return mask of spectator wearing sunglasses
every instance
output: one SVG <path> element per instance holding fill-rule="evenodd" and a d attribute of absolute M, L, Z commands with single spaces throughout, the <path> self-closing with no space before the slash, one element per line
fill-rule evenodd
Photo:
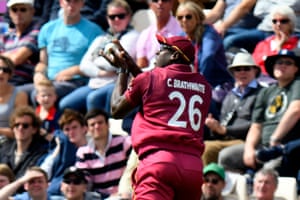
<path fill-rule="evenodd" d="M 2 146 L 0 150 L 0 163 L 4 163 L 8 165 L 13 171 L 17 179 L 23 175 L 28 167 L 36 165 L 39 165 L 45 155 L 46 155 L 48 142 L 39 134 L 41 123 L 39 117 L 35 113 L 34 109 L 28 106 L 23 106 L 15 109 L 11 116 L 10 121 L 10 126 L 12 130 L 14 135 L 14 139 L 9 140 L 5 142 Z M 22 188 L 19 190 L 22 191 Z"/>
<path fill-rule="evenodd" d="M 221 110 L 220 120 L 213 118 L 212 114 L 209 114 L 205 121 L 206 125 L 214 136 L 215 140 L 209 140 L 205 141 L 205 149 L 202 158 L 205 166 L 212 162 L 218 162 L 218 159 L 223 155 L 218 153 L 223 149 L 236 144 L 244 143 L 251 123 L 251 117 L 254 105 L 258 92 L 262 87 L 258 82 L 256 78 L 260 75 L 260 68 L 255 63 L 251 55 L 246 52 L 240 52 L 235 55 L 232 64 L 228 66 L 228 69 L 234 78 L 235 80 L 235 86 L 226 96 L 222 103 Z M 234 155 L 235 151 L 231 152 L 223 151 L 228 155 Z"/>
<path fill-rule="evenodd" d="M 88 192 L 88 180 L 86 179 L 86 175 L 84 171 L 73 166 L 71 166 L 64 171 L 64 173 L 61 185 L 61 190 L 63 194 L 64 197 L 56 196 L 52 196 L 51 200 L 71 200 L 75 199 L 86 200 L 99 200 L 101 199 L 101 195 L 95 192 Z"/>
<path fill-rule="evenodd" d="M 253 12 L 255 16 L 262 20 L 261 21 L 256 28 L 243 32 L 243 31 L 234 35 L 231 39 L 231 43 L 227 46 L 232 47 L 243 48 L 247 50 L 248 52 L 253 53 L 257 43 L 274 34 L 272 26 L 272 21 L 273 17 L 271 14 L 273 8 L 277 6 L 282 7 L 288 6 L 293 9 L 296 15 L 297 21 L 295 21 L 295 34 L 300 35 L 300 5 L 299 0 L 280 1 L 266 0 L 262 0 L 260 1 L 256 1 L 255 7 Z"/>
<path fill-rule="evenodd" d="M 203 24 L 205 17 L 204 13 L 200 6 L 195 3 L 190 1 L 187 1 L 180 4 L 177 9 L 176 16 L 179 23 L 184 32 L 182 34 L 192 41 L 195 49 L 195 58 L 193 63 L 194 65 L 194 71 L 201 73 L 203 75 L 213 88 L 224 88 L 223 86 L 227 85 L 232 88 L 233 82 L 233 78 L 229 73 L 227 69 L 227 64 L 223 45 L 223 41 L 219 34 L 216 32 L 212 26 L 207 24 Z M 220 111 L 220 104 L 224 98 L 218 99 L 213 94 L 213 100 L 210 106 L 210 113 L 213 113 L 214 118 L 218 119 Z M 209 139 L 209 135 L 206 130 L 205 139 Z"/>
<path fill-rule="evenodd" d="M 217 200 L 221 200 L 223 199 L 222 194 L 222 190 L 224 189 L 225 185 L 225 172 L 224 168 L 215 163 L 210 163 L 210 164 L 206 166 L 203 170 L 203 176 L 202 192 L 202 196 L 201 200 L 213 200 L 211 199 Z"/>
<path fill-rule="evenodd" d="M 39 52 L 37 43 L 37 39 L 39 32 L 39 26 L 36 25 L 33 20 L 34 11 L 33 4 L 33 0 L 9 0 L 7 4 L 9 15 L 15 27 L 9 31 L 5 33 L 0 35 L 0 51 L 1 55 L 5 56 L 11 59 L 15 66 L 15 70 L 13 75 L 10 79 L 10 83 L 14 85 L 21 85 L 33 82 L 33 78 L 34 68 L 38 61 L 38 56 Z"/>
<path fill-rule="evenodd" d="M 1 92 L 0 96 L 1 100 L 0 107 L 0 144 L 4 142 L 7 138 L 13 138 L 13 132 L 9 125 L 9 118 L 14 109 L 15 109 L 20 106 L 24 106 L 28 104 L 28 99 L 27 94 L 21 91 L 17 91 L 17 89 L 10 82 L 9 84 L 9 79 L 13 76 L 14 70 L 14 65 L 12 61 L 8 58 L 4 56 L 0 55 L 0 88 Z"/>
<path fill-rule="evenodd" d="M 113 39 L 118 39 L 124 47 L 135 60 L 136 56 L 136 44 L 139 34 L 130 25 L 132 12 L 128 3 L 124 0 L 113 0 L 108 4 L 107 11 L 107 19 L 109 26 L 108 31 L 104 34 L 97 37 L 91 45 L 81 61 L 80 66 L 80 71 L 90 78 L 88 84 L 77 89 L 63 98 L 60 102 L 59 105 L 60 110 L 67 108 L 73 109 L 84 113 L 92 109 L 104 109 L 110 114 L 110 99 L 115 83 L 117 76 L 117 68 L 109 63 L 106 59 L 99 55 L 99 51 L 107 49 Z"/>
<path fill-rule="evenodd" d="M 268 37 L 262 41 L 257 44 L 252 55 L 257 65 L 261 67 L 262 72 L 266 77 L 267 73 L 264 64 L 264 62 L 267 56 L 275 55 L 282 49 L 288 49 L 290 50 L 300 46 L 300 40 L 298 36 L 293 34 L 295 30 L 296 22 L 296 16 L 292 8 L 288 6 L 283 5 L 274 7 L 271 12 L 272 28 L 274 32 L 274 35 Z"/>
<path fill-rule="evenodd" d="M 292 50 L 282 49 L 276 55 L 268 56 L 265 62 L 266 70 L 269 76 L 277 80 L 277 83 L 273 84 L 266 88 L 262 88 L 258 95 L 253 109 L 251 123 L 246 139 L 245 144 L 239 144 L 229 147 L 231 150 L 237 152 L 233 155 L 229 155 L 219 162 L 225 169 L 244 172 L 248 169 L 259 170 L 262 165 L 267 165 L 271 163 L 261 163 L 262 155 L 256 153 L 258 149 L 281 144 L 284 145 L 290 142 L 299 140 L 300 135 L 299 131 L 300 125 L 300 93 L 299 89 L 300 85 L 299 76 L 300 58 L 299 49 Z M 289 155 L 283 156 L 283 158 L 273 162 L 272 167 L 277 169 L 281 177 L 282 176 L 296 177 L 300 168 L 297 158 L 299 155 L 299 149 Z"/>

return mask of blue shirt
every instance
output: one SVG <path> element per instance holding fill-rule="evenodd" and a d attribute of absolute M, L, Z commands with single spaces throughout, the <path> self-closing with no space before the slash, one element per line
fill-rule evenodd
<path fill-rule="evenodd" d="M 84 18 L 81 18 L 79 22 L 75 24 L 70 25 L 66 25 L 63 20 L 64 19 L 59 18 L 59 19 L 46 23 L 41 29 L 40 33 L 38 37 L 38 45 L 40 49 L 45 48 L 47 49 L 48 59 L 47 75 L 50 80 L 54 80 L 56 75 L 61 71 L 70 67 L 74 66 L 79 65 L 81 60 L 83 56 L 94 39 L 99 35 L 104 33 L 100 27 L 95 24 Z"/>

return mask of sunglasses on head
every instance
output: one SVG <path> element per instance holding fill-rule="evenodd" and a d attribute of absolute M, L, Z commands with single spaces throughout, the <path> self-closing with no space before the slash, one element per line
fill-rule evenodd
<path fill-rule="evenodd" d="M 288 60 L 284 60 L 278 59 L 280 60 L 276 60 L 275 63 L 276 64 L 281 65 L 285 64 L 283 65 L 287 65 L 290 66 L 296 64 L 292 61 Z"/>
<path fill-rule="evenodd" d="M 204 183 L 211 183 L 215 185 L 219 183 L 220 181 L 221 180 L 216 178 L 212 178 L 210 179 L 205 177 L 204 180 L 203 178 Z"/>
<path fill-rule="evenodd" d="M 71 184 L 78 185 L 82 184 L 84 181 L 80 179 L 64 179 L 63 182 L 67 184 Z"/>
<path fill-rule="evenodd" d="M 171 0 L 152 0 L 153 3 L 158 3 L 160 1 L 163 3 L 169 2 Z"/>
<path fill-rule="evenodd" d="M 191 20 L 192 19 L 192 15 L 188 14 L 186 15 L 178 15 L 177 18 L 179 21 L 183 20 L 184 17 L 186 20 Z"/>
<path fill-rule="evenodd" d="M 32 125 L 28 123 L 16 123 L 12 126 L 15 128 L 19 128 L 20 126 L 25 129 L 30 128 L 28 127 Z"/>
<path fill-rule="evenodd" d="M 5 73 L 11 73 L 11 69 L 7 67 L 1 66 L 0 67 L 0 71 L 4 72 Z"/>
<path fill-rule="evenodd" d="M 285 24 L 289 23 L 290 20 L 288 19 L 272 19 L 272 23 L 274 24 L 278 24 L 276 23 L 280 22 L 280 24 Z"/>
<path fill-rule="evenodd" d="M 10 9 L 15 13 L 19 11 L 23 13 L 27 12 L 28 9 L 24 7 L 20 8 L 16 8 L 14 7 Z"/>
<path fill-rule="evenodd" d="M 121 14 L 116 14 L 108 15 L 108 18 L 111 20 L 115 20 L 117 18 L 122 20 L 123 19 L 128 15 L 125 13 L 119 13 Z"/>
<path fill-rule="evenodd" d="M 249 71 L 253 68 L 249 66 L 240 66 L 242 67 L 237 67 L 233 68 L 233 71 L 239 72 L 242 71 Z"/>

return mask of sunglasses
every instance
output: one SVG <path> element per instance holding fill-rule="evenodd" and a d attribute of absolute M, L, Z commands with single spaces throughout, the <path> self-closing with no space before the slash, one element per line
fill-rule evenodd
<path fill-rule="evenodd" d="M 23 7 L 21 8 L 17 8 L 14 7 L 10 9 L 15 13 L 17 13 L 19 11 L 23 13 L 27 12 L 28 9 Z"/>
<path fill-rule="evenodd" d="M 203 181 L 205 183 L 212 183 L 214 185 L 218 184 L 220 181 L 220 179 L 214 178 L 210 179 L 208 178 L 204 178 Z"/>
<path fill-rule="evenodd" d="M 288 19 L 272 19 L 272 23 L 274 24 L 278 24 L 276 23 L 280 22 L 280 24 L 285 24 L 289 23 L 290 20 Z"/>
<path fill-rule="evenodd" d="M 25 129 L 30 128 L 28 127 L 32 125 L 28 123 L 27 123 L 16 123 L 12 126 L 15 128 L 20 128 L 18 127 L 23 126 L 21 127 Z"/>
<path fill-rule="evenodd" d="M 108 18 L 111 20 L 115 20 L 117 18 L 121 20 L 126 18 L 125 17 L 128 15 L 125 13 L 119 13 L 121 14 L 116 14 L 108 15 Z"/>
<path fill-rule="evenodd" d="M 81 183 L 85 182 L 80 179 L 64 179 L 63 182 L 67 184 L 71 184 L 78 185 L 83 184 Z"/>
<path fill-rule="evenodd" d="M 163 3 L 169 2 L 171 0 L 152 0 L 153 3 L 158 3 L 160 1 Z"/>
<path fill-rule="evenodd" d="M 0 67 L 0 71 L 2 71 L 4 73 L 11 73 L 11 69 L 7 67 L 1 66 Z"/>
<path fill-rule="evenodd" d="M 237 72 L 244 71 L 249 71 L 253 68 L 249 66 L 244 66 L 242 67 L 237 67 L 233 68 L 233 71 Z"/>
<path fill-rule="evenodd" d="M 283 65 L 283 64 L 288 66 L 295 65 L 295 63 L 289 60 L 279 60 L 275 61 L 275 64 L 279 65 Z"/>
<path fill-rule="evenodd" d="M 177 18 L 179 21 L 183 20 L 184 17 L 186 20 L 191 20 L 193 18 L 192 15 L 188 14 L 186 15 L 178 15 Z"/>

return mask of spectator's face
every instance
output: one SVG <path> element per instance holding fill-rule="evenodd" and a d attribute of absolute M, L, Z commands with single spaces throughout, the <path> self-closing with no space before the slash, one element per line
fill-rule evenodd
<path fill-rule="evenodd" d="M 94 139 L 107 139 L 109 127 L 108 123 L 105 121 L 105 117 L 101 115 L 99 115 L 97 116 L 88 120 L 87 119 L 88 131 L 91 134 Z"/>
<path fill-rule="evenodd" d="M 24 141 L 32 140 L 33 135 L 36 134 L 37 130 L 37 128 L 32 126 L 32 118 L 29 116 L 25 115 L 21 117 L 16 117 L 14 121 L 13 129 L 14 135 L 16 140 L 26 142 Z"/>
<path fill-rule="evenodd" d="M 60 0 L 60 5 L 64 12 L 64 16 L 67 18 L 78 18 L 80 15 L 80 11 L 84 4 L 84 0 Z"/>
<path fill-rule="evenodd" d="M 0 84 L 6 84 L 8 81 L 11 75 L 8 71 L 8 70 L 12 70 L 10 68 L 6 66 L 5 62 L 2 62 L 4 61 L 0 59 Z"/>
<path fill-rule="evenodd" d="M 294 79 L 295 75 L 298 71 L 299 70 L 297 66 L 295 65 L 295 61 L 292 59 L 288 57 L 281 57 L 276 60 L 273 68 L 274 72 L 273 71 L 274 76 L 278 81 L 282 81 L 287 82 Z"/>
<path fill-rule="evenodd" d="M 118 33 L 124 31 L 128 25 L 130 21 L 130 16 L 124 8 L 120 7 L 116 7 L 112 6 L 111 8 L 110 6 L 107 12 L 107 20 L 110 27 L 114 33 Z"/>
<path fill-rule="evenodd" d="M 209 173 L 205 175 L 203 179 L 202 190 L 203 196 L 205 200 L 208 199 L 220 199 L 218 198 L 222 195 L 221 193 L 225 185 L 224 181 L 217 175 L 213 173 Z"/>
<path fill-rule="evenodd" d="M 276 190 L 276 183 L 272 176 L 268 175 L 258 174 L 254 181 L 254 188 L 253 186 L 254 192 L 254 196 L 259 200 L 272 200 L 273 198 L 273 196 Z"/>
<path fill-rule="evenodd" d="M 85 141 L 86 130 L 87 132 L 86 126 L 82 126 L 78 121 L 74 120 L 68 124 L 64 125 L 63 128 L 63 132 L 66 134 L 70 141 L 71 142 L 77 146 L 79 146 L 78 147 L 83 145 L 83 143 L 85 143 L 86 139 Z"/>
<path fill-rule="evenodd" d="M 177 15 L 176 16 L 179 23 L 184 32 L 188 34 L 186 35 L 193 35 L 196 27 L 199 23 L 203 23 L 197 20 L 196 17 L 193 12 L 192 12 L 186 8 L 183 8 L 183 7 L 177 11 Z"/>
<path fill-rule="evenodd" d="M 11 18 L 13 23 L 16 27 L 21 26 L 21 27 L 25 26 L 25 27 L 29 25 L 31 22 L 33 18 L 34 13 L 34 9 L 31 5 L 27 4 L 15 4 L 9 8 L 9 14 Z"/>
<path fill-rule="evenodd" d="M 240 67 L 236 67 L 232 69 L 235 82 L 238 87 L 246 87 L 251 81 L 255 79 L 257 71 L 257 69 L 251 66 L 242 66 Z"/>
<path fill-rule="evenodd" d="M 166 20 L 170 17 L 173 5 L 173 0 L 152 0 L 150 3 L 150 7 L 153 11 L 156 16 L 157 20 Z"/>
<path fill-rule="evenodd" d="M 45 196 L 47 192 L 48 184 L 46 179 L 42 173 L 41 172 L 41 177 L 31 179 L 31 180 L 24 184 L 24 187 L 33 199 L 40 199 L 41 197 L 45 197 Z"/>
<path fill-rule="evenodd" d="M 82 199 L 84 195 L 84 194 L 87 190 L 87 186 L 85 182 L 81 180 L 77 180 L 79 179 L 75 176 L 70 176 L 68 179 L 68 181 L 63 180 L 61 184 L 61 190 L 64 195 L 66 199 L 73 200 L 78 199 Z"/>
<path fill-rule="evenodd" d="M 0 189 L 6 185 L 8 185 L 10 182 L 8 177 L 3 175 L 0 175 Z"/>
<path fill-rule="evenodd" d="M 57 96 L 54 88 L 47 87 L 43 86 L 37 86 L 40 88 L 36 88 L 38 89 L 36 99 L 40 106 L 41 104 L 44 108 L 49 109 L 54 106 L 57 99 Z"/>
<path fill-rule="evenodd" d="M 281 33 L 282 32 L 288 35 L 292 33 L 294 30 L 293 31 L 293 26 L 291 20 L 286 16 L 279 14 L 275 14 L 272 19 L 272 27 L 274 31 L 275 35 L 280 35 Z"/>

